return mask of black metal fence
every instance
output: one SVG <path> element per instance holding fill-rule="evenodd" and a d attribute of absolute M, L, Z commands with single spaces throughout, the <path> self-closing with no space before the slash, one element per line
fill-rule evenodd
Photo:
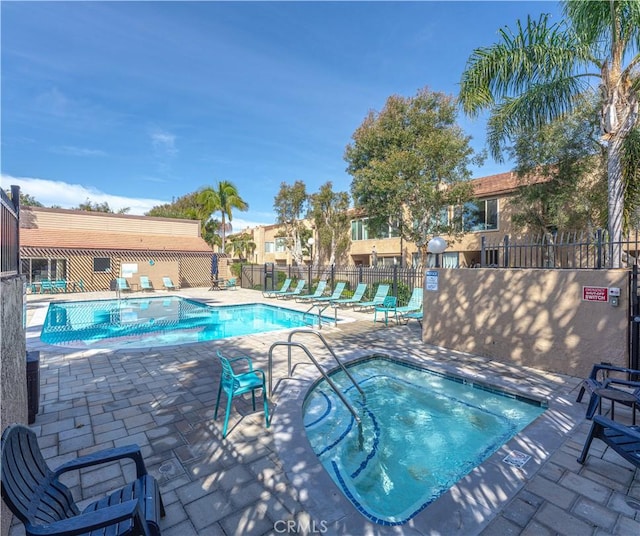
<path fill-rule="evenodd" d="M 18 186 L 11 186 L 11 199 L 1 187 L 0 190 L 0 275 L 4 276 L 15 275 L 19 273 L 19 193 L 20 190 Z"/>
<path fill-rule="evenodd" d="M 338 266 L 334 265 L 315 267 L 309 265 L 305 266 L 276 266 L 269 263 L 263 265 L 242 265 L 240 285 L 244 288 L 250 288 L 258 290 L 270 290 L 279 288 L 285 278 L 300 279 L 307 281 L 307 289 L 313 290 L 319 280 L 326 280 L 330 289 L 335 288 L 336 283 L 343 281 L 347 283 L 347 290 L 343 297 L 353 292 L 359 283 L 367 283 L 367 297 L 372 298 L 380 284 L 390 284 L 390 294 L 398 297 L 398 301 L 402 305 L 406 304 L 414 288 L 423 286 L 424 276 L 424 270 L 417 268 L 401 268 L 397 265 L 376 267 L 358 266 Z"/>
<path fill-rule="evenodd" d="M 508 235 L 493 241 L 486 237 L 482 237 L 480 267 L 511 268 L 581 269 L 604 269 L 614 267 L 630 267 L 637 264 L 638 253 L 640 249 L 640 236 L 638 231 L 629 234 L 620 241 L 611 241 L 606 231 L 600 229 L 592 232 L 558 233 L 550 233 L 533 237 L 513 238 Z"/>

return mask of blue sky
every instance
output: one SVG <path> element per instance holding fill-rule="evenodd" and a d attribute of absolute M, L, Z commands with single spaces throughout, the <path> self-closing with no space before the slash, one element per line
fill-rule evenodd
<path fill-rule="evenodd" d="M 551 13 L 558 19 L 561 8 L 554 2 L 1 2 L 1 168 L 3 189 L 14 183 L 48 207 L 54 203 L 67 209 L 84 201 L 107 202 L 114 209 L 129 207 L 134 215 L 220 180 L 232 180 L 251 209 L 234 215 L 234 232 L 250 225 L 274 223 L 273 200 L 282 182 L 304 181 L 312 194 L 326 181 L 333 181 L 335 191 L 349 191 L 351 180 L 343 158 L 345 147 L 369 110 L 381 110 L 389 95 L 413 96 L 422 87 L 455 95 L 465 63 L 474 48 L 496 42 L 499 29 L 531 14 Z M 485 147 L 485 125 L 482 119 L 470 120 L 461 114 L 459 121 L 477 151 Z M 507 171 L 510 164 L 490 161 L 472 173 L 476 177 Z"/>

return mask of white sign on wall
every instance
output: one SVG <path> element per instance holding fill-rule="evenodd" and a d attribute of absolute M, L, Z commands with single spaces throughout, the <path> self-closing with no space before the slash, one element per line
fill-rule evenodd
<path fill-rule="evenodd" d="M 134 274 L 138 272 L 138 264 L 136 263 L 123 263 L 121 267 L 121 271 L 122 277 L 126 278 L 130 278 Z"/>
<path fill-rule="evenodd" d="M 425 289 L 428 291 L 438 291 L 438 278 L 439 272 L 436 270 L 427 270 L 425 276 Z"/>

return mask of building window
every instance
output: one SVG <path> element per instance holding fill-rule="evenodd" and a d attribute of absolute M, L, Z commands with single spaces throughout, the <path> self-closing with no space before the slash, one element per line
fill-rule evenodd
<path fill-rule="evenodd" d="M 103 273 L 107 272 L 111 272 L 111 258 L 93 258 L 93 271 Z"/>
<path fill-rule="evenodd" d="M 287 252 L 287 238 L 283 237 L 281 237 L 275 239 L 275 252 L 281 253 L 286 252 Z"/>
<path fill-rule="evenodd" d="M 353 241 L 368 240 L 368 230 L 366 224 L 366 218 L 364 219 L 357 219 L 351 221 L 351 240 Z"/>
<path fill-rule="evenodd" d="M 275 249 L 275 245 L 274 242 L 265 242 L 265 247 L 264 252 L 267 253 L 274 253 Z"/>
<path fill-rule="evenodd" d="M 498 230 L 498 199 L 488 199 L 486 200 L 481 200 L 465 203 L 463 219 L 464 225 L 464 230 L 471 232 L 477 231 Z"/>
<path fill-rule="evenodd" d="M 37 282 L 45 280 L 67 279 L 67 259 L 29 258 L 24 258 L 20 260 L 22 273 L 26 275 L 29 283 Z"/>

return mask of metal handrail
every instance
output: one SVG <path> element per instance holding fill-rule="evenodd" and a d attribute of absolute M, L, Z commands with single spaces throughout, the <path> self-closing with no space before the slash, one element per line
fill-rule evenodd
<path fill-rule="evenodd" d="M 316 330 L 310 329 L 295 329 L 288 335 L 288 341 L 291 342 L 294 335 L 299 333 L 316 335 L 321 341 L 333 357 L 343 371 L 358 391 L 362 397 L 366 400 L 366 395 L 362 389 L 348 370 L 341 361 L 340 361 L 335 353 L 321 333 Z M 291 377 L 292 373 L 292 367 L 291 348 L 288 349 L 288 377 Z"/>
<path fill-rule="evenodd" d="M 361 419 L 353 407 L 344 395 L 323 369 L 308 349 L 302 344 L 289 341 L 287 342 L 281 341 L 272 344 L 269 351 L 269 397 L 272 393 L 272 353 L 274 348 L 278 346 L 288 346 L 290 353 L 290 348 L 294 346 L 302 349 L 307 355 L 319 371 L 353 416 L 360 427 L 361 425 Z M 290 373 L 288 377 L 292 377 Z"/>

